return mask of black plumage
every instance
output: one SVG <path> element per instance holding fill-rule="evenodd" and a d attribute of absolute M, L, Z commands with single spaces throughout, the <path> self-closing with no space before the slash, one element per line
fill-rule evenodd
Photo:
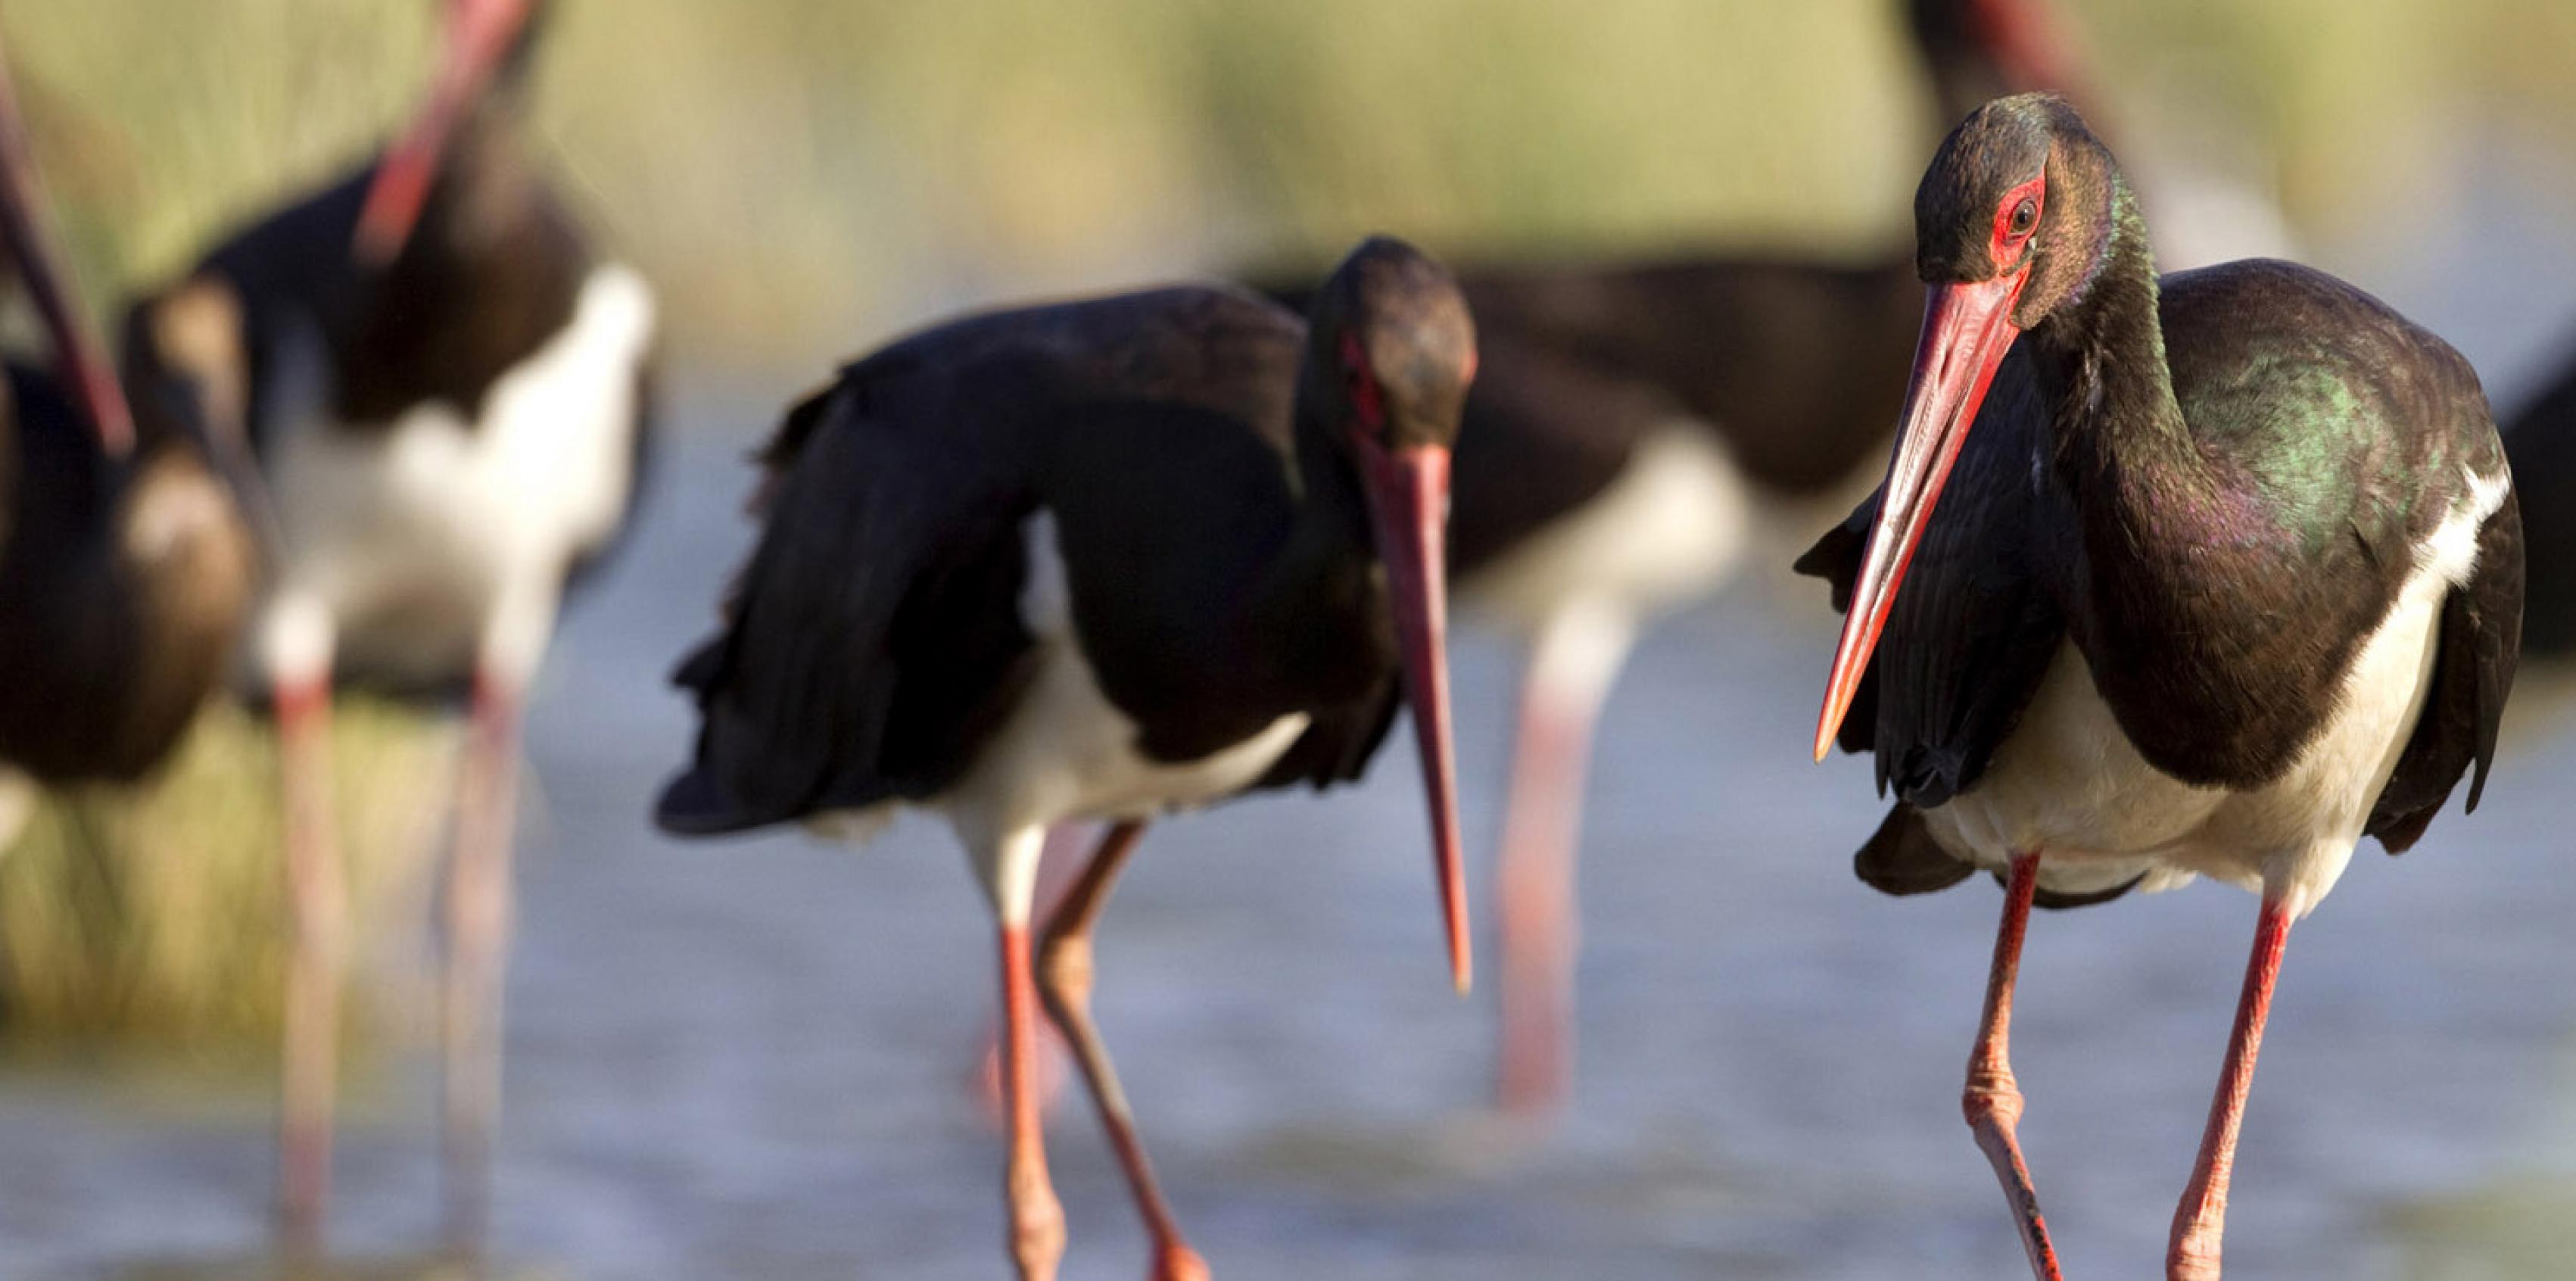
<path fill-rule="evenodd" d="M 2110 154 L 2062 99 L 2036 95 L 1997 100 L 1969 117 L 1942 145 L 1917 192 L 1918 268 L 1930 294 L 1894 458 L 1881 490 L 1800 560 L 1846 614 L 1814 746 L 1869 752 L 1897 803 L 1854 861 L 1864 882 L 1895 895 L 1942 889 L 1982 865 L 2006 877 L 2006 906 L 1963 1105 L 2012 1207 L 2036 1277 L 2058 1281 L 2056 1259 L 2014 1131 L 2023 1108 L 2005 1045 L 2028 908 L 2102 902 L 2145 882 L 2213 875 L 2262 891 L 2256 941 L 2210 1122 L 2170 1237 L 2169 1281 L 2215 1281 L 2229 1176 L 2254 1062 L 2290 926 L 2330 892 L 2364 833 L 2399 852 L 2418 840 L 2464 774 L 2478 803 L 2517 658 L 2523 590 L 2521 528 L 2511 475 L 2476 377 L 2451 348 L 2352 286 L 2286 262 L 2250 261 L 2157 277 L 2136 203 Z"/>
<path fill-rule="evenodd" d="M 663 791 L 655 816 L 665 830 L 691 837 L 914 807 L 943 815 L 959 836 L 993 905 L 1001 945 L 1014 1254 L 1024 1278 L 1053 1276 L 1063 1219 L 1047 1178 L 1030 1063 L 1031 1011 L 1040 998 L 1077 1052 L 1156 1245 L 1156 1277 L 1182 1281 L 1207 1275 L 1163 1204 L 1089 1010 L 1091 929 L 1114 878 L 1151 818 L 1251 789 L 1354 779 L 1387 731 L 1400 692 L 1413 702 L 1455 978 L 1464 987 L 1468 964 L 1442 641 L 1441 541 L 1452 443 L 1478 356 L 1469 315 L 1447 271 L 1400 242 L 1363 243 L 1313 298 L 1307 320 L 1247 291 L 1181 287 L 978 315 L 918 333 L 862 358 L 791 409 L 761 459 L 760 541 L 725 603 L 723 628 L 678 669 L 702 718 L 691 762 Z M 1082 818 L 1113 821 L 1098 853 L 1049 918 L 1042 951 L 1031 940 L 1035 868 L 1045 829 Z"/>

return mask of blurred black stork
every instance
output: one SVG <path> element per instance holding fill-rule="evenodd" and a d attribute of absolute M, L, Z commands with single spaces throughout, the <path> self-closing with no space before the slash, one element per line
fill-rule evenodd
<path fill-rule="evenodd" d="M 693 764 L 662 794 L 658 822 L 691 837 L 797 821 L 859 840 L 904 806 L 939 814 L 963 844 L 999 921 L 1012 1255 L 1027 1281 L 1054 1276 L 1064 1229 L 1044 1159 L 1031 1044 L 1037 998 L 1073 1046 L 1151 1233 L 1159 1281 L 1205 1277 L 1160 1195 L 1089 1009 L 1092 927 L 1115 878 L 1150 818 L 1254 789 L 1357 778 L 1407 693 L 1417 729 L 1454 980 L 1464 991 L 1470 970 L 1448 730 L 1442 547 L 1451 444 L 1477 357 L 1470 319 L 1445 269 L 1401 243 L 1375 238 L 1356 249 L 1318 293 L 1308 320 L 1234 289 L 1180 287 L 966 318 L 883 347 L 792 409 L 765 457 L 764 533 L 728 604 L 725 630 L 682 665 L 703 717 Z M 1048 924 L 1033 966 L 1029 928 L 1040 847 L 1050 826 L 1090 818 L 1114 824 Z"/>
<path fill-rule="evenodd" d="M 1587 775 L 1599 714 L 1641 627 L 1715 593 L 1736 577 L 1747 541 L 1820 503 L 1840 506 L 1863 491 L 1884 453 L 1921 311 L 1910 251 L 1893 246 L 1883 258 L 1742 249 L 1645 262 L 1471 265 L 1459 272 L 1488 360 L 1469 398 L 1457 464 L 1449 567 L 1462 615 L 1495 625 L 1521 642 L 1526 656 L 1497 875 L 1501 1028 L 1496 1097 L 1507 1112 L 1537 1116 L 1561 1105 L 1572 1082 L 1577 856 Z M 1905 0 L 1904 16 L 1945 126 L 2004 91 L 2067 88 L 2078 57 L 2049 0 Z M 1290 306 L 1303 307 L 1313 276 L 1261 287 Z"/>
<path fill-rule="evenodd" d="M 647 425 L 644 389 L 655 317 L 653 295 L 635 271 L 598 256 L 515 135 L 541 6 L 534 0 L 442 0 L 446 35 L 433 87 L 419 115 L 377 163 L 268 216 L 214 249 L 183 283 L 141 305 L 130 331 L 148 343 L 169 306 L 212 297 L 239 314 L 236 340 L 188 360 L 163 352 L 159 364 L 194 368 L 188 384 L 213 411 L 243 424 L 276 499 L 282 562 L 252 638 L 259 680 L 274 699 L 284 765 L 295 954 L 289 973 L 279 1194 L 282 1229 L 291 1245 L 315 1242 L 328 1190 L 344 904 L 329 801 L 328 712 L 335 685 L 472 708 L 444 890 L 442 1149 L 449 1242 L 475 1250 L 484 1236 L 500 1070 L 500 989 L 511 917 L 511 851 L 520 707 L 550 638 L 566 581 L 607 548 L 630 520 Z"/>
<path fill-rule="evenodd" d="M 2199 1158 L 2173 1224 L 2167 1274 L 2176 1281 L 2216 1279 L 2229 1172 L 2267 1010 L 2290 925 L 2326 897 L 2364 834 L 2396 853 L 2417 841 L 2465 772 L 2475 807 L 2516 663 L 2522 594 L 2521 526 L 2507 462 L 2474 372 L 2446 345 L 2345 282 L 2282 261 L 2252 260 L 2158 277 L 2135 200 L 2111 155 L 2063 100 L 2033 94 L 1990 103 L 1943 142 L 1916 196 L 1918 263 L 1929 294 L 1895 454 L 1882 490 L 1798 563 L 1830 581 L 1845 618 L 1814 747 L 1871 751 L 1898 804 L 1857 857 L 1862 878 L 1893 894 L 1942 888 L 1981 866 L 2006 876 L 2006 905 L 1963 1106 L 2017 1216 L 2035 1274 L 2055 1279 L 2058 1268 L 2014 1134 L 2022 1104 L 2007 1059 L 2007 1030 L 2024 921 L 2036 897 L 2070 906 L 2208 876 L 2261 892 L 2256 941 Z"/>
<path fill-rule="evenodd" d="M 150 397 L 134 413 L 85 318 L 52 246 L 4 54 L 0 54 L 0 236 L 54 346 L 52 369 L 9 360 L 0 408 L 0 657 L 0 766 L 13 775 L 9 840 L 32 803 L 25 781 L 55 786 L 139 782 L 171 753 L 227 669 L 231 650 L 255 591 L 259 553 L 231 486 L 228 454 L 187 404 Z"/>
<path fill-rule="evenodd" d="M 2570 360 L 2557 376 L 2511 417 L 2502 434 L 2519 492 L 2533 498 L 2524 511 L 2529 558 L 2528 603 L 2522 653 L 2551 669 L 2563 669 L 2576 653 L 2576 360 Z"/>

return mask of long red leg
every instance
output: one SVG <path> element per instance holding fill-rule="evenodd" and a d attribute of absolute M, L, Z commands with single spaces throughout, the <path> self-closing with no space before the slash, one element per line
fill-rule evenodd
<path fill-rule="evenodd" d="M 341 976 L 346 909 L 343 871 L 336 842 L 329 760 L 330 691 L 327 672 L 276 687 L 288 896 L 291 919 L 283 1023 L 278 1201 L 280 1243 L 292 1253 L 318 1249 L 330 1182 Z"/>
<path fill-rule="evenodd" d="M 1992 1164 L 2017 1221 L 2034 1275 L 2040 1281 L 2062 1281 L 2060 1269 L 2015 1132 L 2024 1104 L 2009 1064 L 2008 1041 L 2013 992 L 2029 914 L 2035 894 L 2039 855 L 2017 854 L 2012 860 L 1977 1042 L 1971 1057 L 1963 1099 L 1966 1120 Z"/>
<path fill-rule="evenodd" d="M 2265 896 L 2221 1076 L 2190 1183 L 2176 1212 L 2167 1264 L 2169 1281 L 2216 1281 L 2220 1276 L 2221 1241 L 2230 1177 L 2244 1109 L 2293 915 L 2284 902 Z"/>
<path fill-rule="evenodd" d="M 1004 1081 L 1010 1101 L 1005 1189 L 1011 1229 L 1010 1248 L 1022 1281 L 1053 1281 L 1065 1244 L 1064 1218 L 1048 1174 L 1034 1071 L 1037 996 L 1032 972 L 1030 938 L 1024 917 L 1016 923 L 1006 914 L 1000 932 L 1004 1025 Z M 1025 897 L 1015 907 L 1025 913 Z"/>
<path fill-rule="evenodd" d="M 1040 854 L 1035 895 L 1037 921 L 1050 920 L 1084 865 L 1091 824 L 1065 821 L 1048 828 Z M 989 1121 L 998 1130 L 1007 1124 L 1007 1101 L 1002 1083 L 1003 1061 L 999 1024 L 987 1029 L 973 1084 Z M 1044 1047 L 1039 1056 L 1037 1089 L 1042 1114 L 1051 1111 L 1062 1088 L 1063 1069 L 1059 1056 L 1064 1048 L 1051 1025 L 1040 1031 Z"/>
<path fill-rule="evenodd" d="M 491 1158 L 500 1097 L 503 981 L 513 912 L 513 848 L 519 691 L 487 669 L 477 674 L 468 739 L 460 772 L 455 834 L 445 898 L 446 952 L 442 986 L 442 1166 L 446 1241 L 451 1250 L 472 1254 L 481 1250 L 488 1229 Z"/>
<path fill-rule="evenodd" d="M 1599 712 L 1628 647 L 1630 628 L 1596 611 L 1573 607 L 1549 624 L 1535 643 L 1523 686 L 1519 726 L 1498 870 L 1498 893 L 1501 960 L 1501 1050 L 1497 1076 L 1497 1102 L 1508 1111 L 1525 1114 L 1547 1112 L 1563 1104 L 1573 1075 L 1573 991 L 1580 933 L 1577 867 L 1586 776 Z"/>
<path fill-rule="evenodd" d="M 1205 1281 L 1210 1274 L 1204 1260 L 1184 1242 L 1135 1130 L 1131 1108 L 1089 1009 L 1094 979 L 1092 932 L 1116 878 L 1141 838 L 1145 823 L 1130 820 L 1112 826 L 1049 920 L 1039 964 L 1041 989 L 1054 1022 L 1067 1038 L 1083 1071 L 1104 1128 L 1126 1176 L 1155 1248 L 1154 1281 Z"/>

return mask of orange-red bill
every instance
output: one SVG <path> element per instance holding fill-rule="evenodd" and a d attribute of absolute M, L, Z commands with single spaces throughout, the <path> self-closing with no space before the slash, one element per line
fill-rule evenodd
<path fill-rule="evenodd" d="M 1368 506 L 1398 631 L 1405 678 L 1431 812 L 1435 865 L 1454 983 L 1463 994 L 1472 984 L 1471 936 L 1463 870 L 1451 730 L 1451 704 L 1445 650 L 1445 526 L 1449 496 L 1450 452 L 1440 446 L 1418 446 L 1389 451 L 1362 435 L 1357 439 Z"/>
<path fill-rule="evenodd" d="M 449 0 L 447 26 L 440 62 L 427 103 L 382 160 L 367 191 L 355 234 L 353 250 L 361 265 L 380 266 L 398 257 L 419 217 L 440 162 L 457 125 L 487 85 L 527 19 L 530 0 Z"/>
<path fill-rule="evenodd" d="M 1815 760 L 1823 760 L 1835 739 L 1883 629 L 1897 589 L 1999 365 L 2019 332 L 2010 316 L 2027 275 L 2025 268 L 1986 281 L 1929 285 L 1923 326 L 1901 419 L 1899 437 L 1835 653 L 1814 743 Z"/>
<path fill-rule="evenodd" d="M 121 386 L 92 331 L 56 254 L 13 86 L 0 55 L 0 230 L 53 342 L 65 382 L 110 456 L 123 457 L 132 450 L 134 432 L 131 413 Z"/>

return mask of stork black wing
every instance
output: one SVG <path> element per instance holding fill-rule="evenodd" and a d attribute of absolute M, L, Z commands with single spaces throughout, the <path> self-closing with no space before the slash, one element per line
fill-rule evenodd
<path fill-rule="evenodd" d="M 2080 552 L 2071 512 L 2040 482 L 2045 408 L 2018 350 L 2000 369 L 1893 601 L 1884 632 L 1838 741 L 1847 751 L 1874 751 L 1881 790 L 1893 785 L 1900 799 L 1918 808 L 1934 808 L 1977 782 L 1993 752 L 2010 734 L 2065 636 L 2062 587 Z M 1829 580 L 1837 609 L 1847 607 L 1881 495 L 1875 494 L 1796 563 L 1797 571 Z"/>
<path fill-rule="evenodd" d="M 737 831 L 810 814 L 932 794 L 954 780 L 1015 700 L 1030 673 L 1031 641 L 1016 612 L 1026 555 L 1015 532 L 1032 499 L 1007 462 L 1016 454 L 971 438 L 981 416 L 954 402 L 973 391 L 946 379 L 906 379 L 880 359 L 857 366 L 791 411 L 769 453 L 768 525 L 735 590 L 725 630 L 685 661 L 676 679 L 695 693 L 703 720 L 692 765 L 662 793 L 656 821 L 683 835 Z M 928 422 L 958 425 L 955 430 L 923 430 Z"/>
<path fill-rule="evenodd" d="M 2466 807 L 2475 810 L 2494 755 L 2499 724 L 2518 661 L 2524 589 L 2523 536 L 2517 496 L 2509 490 L 2500 507 L 2482 524 L 2474 576 L 2447 596 L 2440 626 L 2436 664 L 2426 702 L 2403 755 L 2375 803 L 2365 830 L 2393 854 L 2410 848 L 2438 812 L 2463 773 L 2473 771 Z"/>

